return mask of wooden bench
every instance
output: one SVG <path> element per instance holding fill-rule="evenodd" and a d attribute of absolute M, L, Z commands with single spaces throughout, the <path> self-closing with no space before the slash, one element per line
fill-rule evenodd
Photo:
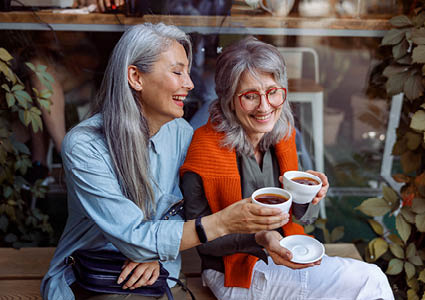
<path fill-rule="evenodd" d="M 55 248 L 23 248 L 19 250 L 10 248 L 0 248 L 0 300 L 25 299 L 41 299 L 39 291 L 41 280 L 48 269 L 50 260 L 53 255 Z M 187 283 L 189 287 L 195 295 L 197 300 L 211 300 L 216 299 L 208 288 L 202 286 L 202 281 L 200 275 L 200 259 L 195 249 L 190 249 L 182 252 L 182 272 L 187 276 Z M 325 244 L 326 252 L 328 256 L 337 256 L 348 257 L 363 260 L 354 244 L 343 243 L 337 244 Z"/>

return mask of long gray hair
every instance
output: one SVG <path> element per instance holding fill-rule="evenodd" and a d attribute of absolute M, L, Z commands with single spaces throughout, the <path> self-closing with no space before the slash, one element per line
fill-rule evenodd
<path fill-rule="evenodd" d="M 248 72 L 258 79 L 261 72 L 272 74 L 277 83 L 282 87 L 288 88 L 286 68 L 285 62 L 277 49 L 273 46 L 260 41 L 252 37 L 248 37 L 226 48 L 217 60 L 215 77 L 217 100 L 210 106 L 210 115 L 212 123 L 217 131 L 225 133 L 225 137 L 221 144 L 242 154 L 252 155 L 254 150 L 232 107 L 232 103 L 241 77 L 244 72 Z M 265 134 L 259 143 L 259 150 L 265 151 L 270 147 L 291 134 L 294 123 L 294 119 L 287 99 L 282 107 L 282 112 L 280 117 L 272 131 Z"/>
<path fill-rule="evenodd" d="M 103 114 L 103 128 L 107 145 L 111 154 L 117 176 L 120 182 L 124 195 L 136 203 L 142 210 L 147 219 L 155 209 L 154 200 L 154 195 L 150 180 L 148 143 L 149 139 L 149 130 L 147 120 L 144 115 L 142 105 L 137 92 L 132 89 L 128 82 L 127 68 L 131 65 L 136 66 L 143 73 L 150 73 L 155 62 L 159 60 L 161 53 L 167 50 L 174 40 L 185 48 L 189 63 L 189 69 L 192 59 L 192 50 L 189 36 L 175 26 L 170 26 L 160 23 L 155 25 L 146 23 L 130 27 L 123 35 L 115 47 L 108 63 L 101 86 L 92 110 L 92 114 L 99 113 Z"/>

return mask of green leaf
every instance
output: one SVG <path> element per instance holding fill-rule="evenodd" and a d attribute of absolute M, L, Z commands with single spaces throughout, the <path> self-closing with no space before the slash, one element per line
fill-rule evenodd
<path fill-rule="evenodd" d="M 52 90 L 52 86 L 50 80 L 47 80 L 45 76 L 42 75 L 44 74 L 36 73 L 38 79 L 39 79 L 43 86 L 50 90 Z"/>
<path fill-rule="evenodd" d="M 404 219 L 401 214 L 398 214 L 396 218 L 396 228 L 402 240 L 406 243 L 411 233 L 411 225 L 407 223 Z"/>
<path fill-rule="evenodd" d="M 335 242 L 341 239 L 344 235 L 344 227 L 342 226 L 337 226 L 332 230 L 330 240 L 331 238 L 331 242 Z"/>
<path fill-rule="evenodd" d="M 414 26 L 418 27 L 424 25 L 425 19 L 425 12 L 421 12 L 421 13 L 417 15 L 412 18 L 412 23 L 413 21 Z"/>
<path fill-rule="evenodd" d="M 304 227 L 305 233 L 309 234 L 313 232 L 315 228 L 314 225 L 310 224 L 305 226 Z"/>
<path fill-rule="evenodd" d="M 409 150 L 416 150 L 420 145 L 422 141 L 422 135 L 415 132 L 408 131 L 405 136 L 407 140 L 407 146 Z"/>
<path fill-rule="evenodd" d="M 35 65 L 29 62 L 26 62 L 28 63 L 24 63 L 33 71 L 36 72 L 36 67 L 34 66 Z"/>
<path fill-rule="evenodd" d="M 3 195 L 5 199 L 7 199 L 12 195 L 13 191 L 13 190 L 10 186 L 6 186 L 5 188 L 4 186 Z"/>
<path fill-rule="evenodd" d="M 383 197 L 386 202 L 391 206 L 396 202 L 397 202 L 398 198 L 399 198 L 396 192 L 391 188 L 385 185 L 383 185 Z"/>
<path fill-rule="evenodd" d="M 411 39 L 413 43 L 420 45 L 421 45 L 425 44 L 425 28 L 421 27 L 423 28 L 414 28 L 412 31 Z"/>
<path fill-rule="evenodd" d="M 412 263 L 414 265 L 418 266 L 422 266 L 423 264 L 423 262 L 419 255 L 414 255 L 416 256 L 413 256 L 408 259 L 410 263 Z"/>
<path fill-rule="evenodd" d="M 413 49 L 412 56 L 412 61 L 415 63 L 425 63 L 425 45 L 418 45 Z"/>
<path fill-rule="evenodd" d="M 398 15 L 400 16 L 396 16 L 390 19 L 389 22 L 395 27 L 402 27 L 411 26 L 413 25 L 410 19 L 405 15 Z"/>
<path fill-rule="evenodd" d="M 29 110 L 25 110 L 24 113 L 24 125 L 27 126 L 30 124 L 31 120 L 31 115 Z"/>
<path fill-rule="evenodd" d="M 410 76 L 406 81 L 404 85 L 403 90 L 405 94 L 408 99 L 413 100 L 418 98 L 423 95 L 424 87 L 422 83 L 422 78 L 419 74 L 415 74 L 415 75 Z"/>
<path fill-rule="evenodd" d="M 20 121 L 21 121 L 21 123 L 25 125 L 25 120 L 24 113 L 25 111 L 21 109 L 20 109 L 18 113 Z"/>
<path fill-rule="evenodd" d="M 415 221 L 417 229 L 421 232 L 425 232 L 425 214 L 419 214 L 415 216 L 417 217 L 416 218 Z"/>
<path fill-rule="evenodd" d="M 375 261 L 381 257 L 381 256 L 387 252 L 388 248 L 388 244 L 384 239 L 379 237 L 372 240 L 369 244 L 372 248 L 373 252 L 370 254 L 374 256 L 373 257 L 371 256 L 374 262 Z"/>
<path fill-rule="evenodd" d="M 11 90 L 7 84 L 3 84 L 0 86 L 8 92 L 11 92 Z"/>
<path fill-rule="evenodd" d="M 43 65 L 37 65 L 36 68 L 36 72 L 39 73 L 43 74 L 46 70 L 47 68 L 47 66 Z"/>
<path fill-rule="evenodd" d="M 379 235 L 383 235 L 383 226 L 378 222 L 372 219 L 368 219 L 368 221 L 375 233 L 377 233 Z"/>
<path fill-rule="evenodd" d="M 405 257 L 403 248 L 399 245 L 394 243 L 390 243 L 389 246 L 391 253 L 395 256 L 400 259 L 404 259 Z"/>
<path fill-rule="evenodd" d="M 404 246 L 404 243 L 403 242 L 398 235 L 394 234 L 390 234 L 389 236 L 388 234 L 388 239 L 394 243 L 400 246 Z"/>
<path fill-rule="evenodd" d="M 50 101 L 41 99 L 39 98 L 37 98 L 38 102 L 39 103 L 41 107 L 43 107 L 48 110 L 50 111 Z"/>
<path fill-rule="evenodd" d="M 399 59 L 406 55 L 408 51 L 409 45 L 409 44 L 405 38 L 402 42 L 394 46 L 393 45 L 392 52 L 395 59 Z"/>
<path fill-rule="evenodd" d="M 403 269 L 403 265 L 404 265 L 402 261 L 396 258 L 392 258 L 394 259 L 391 259 L 388 265 L 388 267 L 386 271 L 386 274 L 391 275 L 396 275 L 401 273 Z"/>
<path fill-rule="evenodd" d="M 418 281 L 416 277 L 414 277 L 407 280 L 407 283 L 408 287 L 409 287 L 416 291 L 419 289 L 419 285 Z"/>
<path fill-rule="evenodd" d="M 364 213 L 365 214 L 369 216 L 375 217 L 376 216 L 380 216 L 384 215 L 390 211 L 390 207 L 386 201 L 384 199 L 380 198 L 370 198 L 363 201 L 360 206 L 356 207 L 356 209 L 358 209 Z"/>
<path fill-rule="evenodd" d="M 415 112 L 411 120 L 410 127 L 411 128 L 418 131 L 425 131 L 425 111 L 421 110 L 419 110 Z"/>
<path fill-rule="evenodd" d="M 15 97 L 18 101 L 18 102 L 22 108 L 26 109 L 29 108 L 29 103 L 32 103 L 32 100 L 30 96 L 26 91 L 22 90 L 18 91 L 17 91 L 14 93 Z"/>
<path fill-rule="evenodd" d="M 408 279 L 412 278 L 415 274 L 416 273 L 415 266 L 409 262 L 405 262 L 404 265 L 404 269 L 406 273 L 407 277 L 407 279 Z"/>
<path fill-rule="evenodd" d="M 401 162 L 403 170 L 403 172 L 407 174 L 416 171 L 421 165 L 421 153 L 416 153 L 412 151 L 407 151 L 401 155 Z"/>
<path fill-rule="evenodd" d="M 410 55 L 406 55 L 401 58 L 396 60 L 397 63 L 403 65 L 412 65 L 412 59 Z"/>
<path fill-rule="evenodd" d="M 381 45 L 395 45 L 401 42 L 401 41 L 405 36 L 406 29 L 390 29 L 385 35 L 381 43 Z"/>
<path fill-rule="evenodd" d="M 412 289 L 409 289 L 407 292 L 407 300 L 420 300 L 418 296 L 417 295 L 416 291 Z"/>
<path fill-rule="evenodd" d="M 2 61 L 6 61 L 7 62 L 13 59 L 13 58 L 6 49 L 0 47 L 0 58 Z"/>
<path fill-rule="evenodd" d="M 24 86 L 20 84 L 17 84 L 13 86 L 11 91 L 13 91 L 24 90 Z"/>
<path fill-rule="evenodd" d="M 408 150 L 407 145 L 407 144 L 404 139 L 400 139 L 396 141 L 393 147 L 392 154 L 396 156 L 400 156 Z"/>
<path fill-rule="evenodd" d="M 383 72 L 383 75 L 388 78 L 389 77 L 396 74 L 402 73 L 408 70 L 408 67 L 394 64 L 391 64 L 386 67 Z"/>
<path fill-rule="evenodd" d="M 8 107 L 12 107 L 15 103 L 15 98 L 13 94 L 11 93 L 6 93 L 6 99 L 8 106 Z"/>
<path fill-rule="evenodd" d="M 423 269 L 419 274 L 418 279 L 423 282 L 425 283 L 425 269 Z"/>
<path fill-rule="evenodd" d="M 49 99 L 52 95 L 52 91 L 47 89 L 44 89 L 40 94 L 39 96 L 40 98 Z"/>
<path fill-rule="evenodd" d="M 389 95 L 395 95 L 401 93 L 403 90 L 405 82 L 408 80 L 410 72 L 404 72 L 400 73 L 397 73 L 388 77 L 388 79 L 385 85 L 386 86 L 386 90 Z"/>
<path fill-rule="evenodd" d="M 6 79 L 14 84 L 15 84 L 17 79 L 16 78 L 15 74 L 12 71 L 7 64 L 2 61 L 0 61 L 0 72 L 1 72 L 5 75 Z"/>
<path fill-rule="evenodd" d="M 416 255 L 416 245 L 413 243 L 409 243 L 406 249 L 406 257 L 408 258 L 412 257 Z"/>
<path fill-rule="evenodd" d="M 412 201 L 412 203 L 411 210 L 416 213 L 419 214 L 425 213 L 425 200 L 420 198 L 414 198 Z"/>
<path fill-rule="evenodd" d="M 403 207 L 400 211 L 400 212 L 406 221 L 413 224 L 415 223 L 415 217 L 416 217 L 414 213 L 409 209 L 411 208 Z"/>

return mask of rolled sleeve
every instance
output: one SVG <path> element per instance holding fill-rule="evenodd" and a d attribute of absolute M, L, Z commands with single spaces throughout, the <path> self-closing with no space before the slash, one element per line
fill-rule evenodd
<path fill-rule="evenodd" d="M 69 192 L 73 194 L 70 201 L 76 201 L 70 206 L 76 209 L 80 208 L 82 213 L 86 217 L 84 221 L 91 222 L 104 234 L 105 238 L 111 242 L 125 255 L 130 259 L 137 262 L 156 260 L 172 260 L 177 258 L 183 231 L 183 221 L 177 220 L 146 220 L 142 210 L 132 201 L 124 196 L 119 183 L 103 153 L 96 153 L 89 144 L 77 143 L 72 149 L 71 153 L 65 153 L 66 161 L 65 169 L 67 173 Z"/>
<path fill-rule="evenodd" d="M 179 251 L 183 229 L 184 221 L 162 221 L 158 229 L 157 240 L 157 246 L 159 257 L 161 261 L 172 260 L 176 259 L 179 253 Z"/>

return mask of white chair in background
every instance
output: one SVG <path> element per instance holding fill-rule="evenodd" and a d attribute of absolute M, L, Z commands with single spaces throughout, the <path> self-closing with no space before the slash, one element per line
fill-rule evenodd
<path fill-rule="evenodd" d="M 306 125 L 308 122 L 303 109 L 300 110 L 301 131 L 309 132 L 313 142 L 314 158 L 315 171 L 324 172 L 324 144 L 323 121 L 324 99 L 324 89 L 319 84 L 319 62 L 318 55 L 315 49 L 306 47 L 277 47 L 284 58 L 286 63 L 288 76 L 288 99 L 290 102 L 307 103 L 311 105 L 312 115 L 311 121 L 312 125 L 310 130 Z M 314 66 L 314 79 L 307 78 L 303 78 L 303 63 L 306 55 L 311 55 Z M 320 203 L 321 207 L 320 214 L 322 218 L 326 218 L 325 203 L 322 199 Z"/>

